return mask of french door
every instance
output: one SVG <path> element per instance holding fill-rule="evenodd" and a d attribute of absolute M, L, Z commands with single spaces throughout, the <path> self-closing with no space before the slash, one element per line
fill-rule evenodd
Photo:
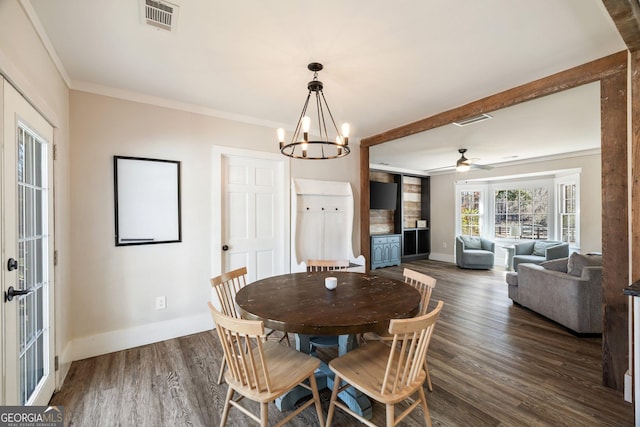
<path fill-rule="evenodd" d="M 53 168 L 52 153 L 53 129 L 39 113 L 9 84 L 3 80 L 2 85 L 2 164 L 2 185 L 0 189 L 2 209 L 1 243 L 2 249 L 2 346 L 3 370 L 2 405 L 46 405 L 55 389 L 53 318 Z"/>

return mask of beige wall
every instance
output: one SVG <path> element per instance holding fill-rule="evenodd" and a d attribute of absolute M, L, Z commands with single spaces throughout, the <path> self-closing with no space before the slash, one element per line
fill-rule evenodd
<path fill-rule="evenodd" d="M 500 167 L 485 171 L 471 171 L 467 173 L 466 179 L 476 179 L 571 169 L 581 169 L 580 187 L 581 197 L 580 204 L 581 252 L 602 251 L 601 167 L 601 159 L 599 154 L 574 157 L 523 164 L 515 166 Z M 454 262 L 455 215 L 451 214 L 455 207 L 455 181 L 461 179 L 461 175 L 453 173 L 431 176 L 431 239 L 432 247 L 431 258 L 445 261 Z"/>
<path fill-rule="evenodd" d="M 154 337 L 159 328 L 177 334 L 211 328 L 210 317 L 205 303 L 210 295 L 209 279 L 212 271 L 213 258 L 220 257 L 220 250 L 211 248 L 212 224 L 212 145 L 278 153 L 274 129 L 241 123 L 78 91 L 71 91 L 71 222 L 73 226 L 71 241 L 72 325 L 71 335 L 74 339 L 72 359 L 141 344 L 140 334 Z M 113 155 L 121 155 L 178 160 L 182 161 L 182 218 L 183 236 L 182 243 L 120 247 L 114 245 Z M 291 160 L 291 177 L 311 178 L 351 182 L 357 199 L 359 192 L 358 150 L 355 146 L 351 155 L 342 159 L 327 161 Z M 167 295 L 167 310 L 155 310 L 155 296 Z M 357 226 L 354 232 L 354 253 L 359 254 L 359 236 Z"/>
<path fill-rule="evenodd" d="M 54 272 L 55 286 L 55 319 L 56 355 L 62 355 L 70 338 L 70 293 L 69 218 L 69 183 L 68 167 L 69 145 L 69 107 L 68 90 L 65 83 L 48 55 L 25 13 L 17 1 L 1 0 L 0 5 L 0 71 L 54 126 L 54 141 L 57 146 L 58 156 L 54 164 L 55 198 L 55 246 L 58 252 L 60 261 Z M 65 376 L 69 366 L 63 359 L 58 374 L 59 380 Z"/>

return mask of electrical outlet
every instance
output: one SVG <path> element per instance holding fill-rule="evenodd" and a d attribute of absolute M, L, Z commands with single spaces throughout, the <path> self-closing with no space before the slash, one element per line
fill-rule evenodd
<path fill-rule="evenodd" d="M 160 296 L 156 297 L 156 310 L 166 309 L 166 297 L 164 296 Z"/>
<path fill-rule="evenodd" d="M 447 242 L 443 241 L 442 243 L 442 247 L 446 249 L 447 247 Z"/>

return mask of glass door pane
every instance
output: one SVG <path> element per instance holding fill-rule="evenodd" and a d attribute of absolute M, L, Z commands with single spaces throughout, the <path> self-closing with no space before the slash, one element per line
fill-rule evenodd
<path fill-rule="evenodd" d="M 44 344 L 48 333 L 46 318 L 48 288 L 49 284 L 48 226 L 47 163 L 46 142 L 20 123 L 18 129 L 18 162 L 17 166 L 18 216 L 18 289 L 29 289 L 31 293 L 18 297 L 18 322 L 19 338 L 18 347 L 19 369 L 19 405 L 26 405 L 46 374 L 47 349 Z"/>

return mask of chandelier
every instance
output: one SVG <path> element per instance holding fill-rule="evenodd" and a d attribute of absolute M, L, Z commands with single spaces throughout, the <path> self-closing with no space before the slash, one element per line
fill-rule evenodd
<path fill-rule="evenodd" d="M 323 69 L 322 63 L 309 63 L 307 68 L 314 73 L 313 78 L 307 85 L 308 93 L 293 135 L 289 143 L 285 145 L 285 131 L 281 127 L 277 130 L 280 152 L 289 157 L 301 159 L 333 159 L 343 157 L 349 154 L 348 139 L 350 127 L 348 123 L 344 123 L 339 131 L 325 98 L 323 91 L 323 83 L 318 80 L 318 72 Z M 310 140 L 309 135 L 312 120 L 307 111 L 312 94 L 315 94 L 315 111 L 314 117 L 317 121 L 317 133 L 320 139 Z M 330 130 L 337 135 L 332 141 L 329 137 L 326 119 L 329 119 Z"/>

